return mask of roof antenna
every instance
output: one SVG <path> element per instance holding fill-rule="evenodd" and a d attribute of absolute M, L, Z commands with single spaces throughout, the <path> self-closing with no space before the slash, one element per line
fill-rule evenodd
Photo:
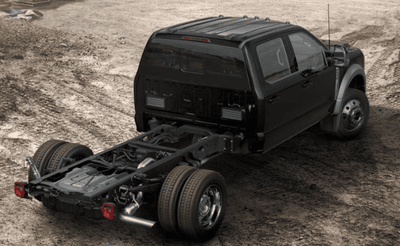
<path fill-rule="evenodd" d="M 329 51 L 330 49 L 330 24 L 329 9 L 329 3 L 328 5 L 328 33 L 329 47 Z"/>

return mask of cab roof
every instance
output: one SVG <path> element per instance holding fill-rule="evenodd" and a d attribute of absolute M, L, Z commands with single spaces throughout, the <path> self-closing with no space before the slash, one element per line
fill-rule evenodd
<path fill-rule="evenodd" d="M 264 19 L 259 19 L 257 16 L 253 18 L 248 18 L 247 16 L 241 17 L 225 17 L 221 15 L 218 17 L 209 17 L 179 24 L 168 27 L 155 32 L 155 35 L 160 34 L 173 34 L 206 37 L 240 42 L 278 32 L 286 31 L 290 29 L 294 29 L 299 26 L 290 24 L 289 22 L 273 21 L 268 18 Z"/>

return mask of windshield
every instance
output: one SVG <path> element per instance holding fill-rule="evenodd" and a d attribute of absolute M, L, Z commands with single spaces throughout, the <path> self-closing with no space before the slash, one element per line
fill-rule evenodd
<path fill-rule="evenodd" d="M 144 58 L 144 64 L 148 66 L 154 66 L 168 68 L 178 70 L 185 73 L 192 73 L 205 75 L 209 74 L 213 74 L 236 77 L 245 77 L 245 71 L 242 52 L 239 48 L 230 47 L 202 42 L 166 39 L 155 38 L 150 44 Z"/>

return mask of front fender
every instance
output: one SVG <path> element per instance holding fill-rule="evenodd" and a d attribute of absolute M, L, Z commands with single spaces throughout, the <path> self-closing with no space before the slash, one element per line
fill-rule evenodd
<path fill-rule="evenodd" d="M 362 76 L 364 81 L 365 81 L 365 76 L 364 69 L 359 64 L 355 63 L 356 64 L 352 64 L 346 72 L 340 84 L 339 92 L 337 93 L 335 106 L 333 111 L 332 114 L 326 117 L 322 120 L 321 119 L 320 125 L 321 129 L 327 131 L 331 132 L 337 130 L 339 126 L 339 120 L 342 101 L 348 89 L 351 82 L 356 76 L 360 75 Z"/>
<path fill-rule="evenodd" d="M 348 89 L 350 84 L 354 77 L 358 76 L 356 75 L 360 75 L 362 76 L 364 81 L 365 81 L 365 73 L 363 68 L 359 64 L 355 63 L 350 66 L 347 70 L 342 80 L 339 90 L 336 100 L 336 102 L 332 115 L 337 115 L 339 114 L 342 101 Z"/>

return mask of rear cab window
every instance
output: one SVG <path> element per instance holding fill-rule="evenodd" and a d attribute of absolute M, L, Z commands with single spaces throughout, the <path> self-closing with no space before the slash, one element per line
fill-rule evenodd
<path fill-rule="evenodd" d="M 244 62 L 242 53 L 240 49 L 207 43 L 202 43 L 194 41 L 174 40 L 157 38 L 152 40 L 146 53 L 144 61 L 146 65 L 176 69 L 186 73 L 209 74 L 216 74 L 228 76 L 239 77 L 245 76 Z"/>
<path fill-rule="evenodd" d="M 146 76 L 157 76 L 168 80 L 194 84 L 203 86 L 232 89 L 233 90 L 251 90 L 244 61 L 243 51 L 238 47 L 231 46 L 212 43 L 209 39 L 201 39 L 206 41 L 198 41 L 173 38 L 156 37 L 150 41 L 143 58 L 143 66 Z"/>

